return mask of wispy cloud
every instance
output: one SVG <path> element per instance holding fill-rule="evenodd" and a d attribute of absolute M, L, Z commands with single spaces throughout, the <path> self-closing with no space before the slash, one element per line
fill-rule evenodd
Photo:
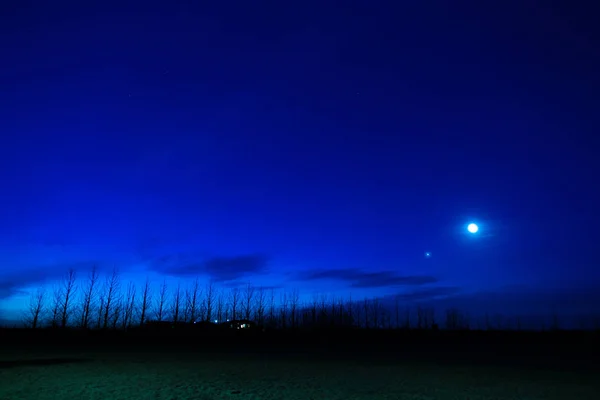
<path fill-rule="evenodd" d="M 25 292 L 19 289 L 20 286 L 14 282 L 0 282 L 0 299 L 5 299 L 11 297 L 15 295 L 24 294 Z"/>
<path fill-rule="evenodd" d="M 249 283 L 254 289 L 267 291 L 267 292 L 280 290 L 285 289 L 283 286 L 277 285 L 262 285 L 259 283 L 248 282 L 238 281 L 224 281 L 220 286 L 227 289 L 242 289 L 246 288 Z"/>
<path fill-rule="evenodd" d="M 460 309 L 469 310 L 475 313 L 506 314 L 510 315 L 529 314 L 537 314 L 541 313 L 550 314 L 555 312 L 561 315 L 577 313 L 585 313 L 596 314 L 600 313 L 600 294 L 596 287 L 558 288 L 542 290 L 534 287 L 527 288 L 523 287 L 513 288 L 502 288 L 496 291 L 483 291 L 472 293 L 460 293 L 442 300 L 445 305 Z"/>
<path fill-rule="evenodd" d="M 429 287 L 407 292 L 400 293 L 391 297 L 395 298 L 402 302 L 413 302 L 430 301 L 442 297 L 453 296 L 458 294 L 462 290 L 458 287 L 452 286 L 441 286 L 437 287 Z"/>
<path fill-rule="evenodd" d="M 344 283 L 353 288 L 373 288 L 403 286 L 417 286 L 437 282 L 436 277 L 425 275 L 401 275 L 393 271 L 364 271 L 357 269 L 334 269 L 330 270 L 311 271 L 301 273 L 296 277 L 302 280 L 306 281 L 325 280 L 331 280 Z"/>
<path fill-rule="evenodd" d="M 216 281 L 232 281 L 244 278 L 253 275 L 264 273 L 267 268 L 267 257 L 259 254 L 253 254 L 230 257 L 215 257 L 197 261 L 192 260 L 191 258 L 180 254 L 160 257 L 152 261 L 150 265 L 151 270 L 173 276 L 184 277 L 189 277 L 201 275 L 207 275 Z"/>
<path fill-rule="evenodd" d="M 94 262 L 81 262 L 79 263 L 59 264 L 47 266 L 35 266 L 24 269 L 0 272 L 0 298 L 7 298 L 19 294 L 25 293 L 22 289 L 27 287 L 38 286 L 42 286 L 48 282 L 62 278 L 69 269 L 73 269 L 79 273 L 91 268 Z"/>

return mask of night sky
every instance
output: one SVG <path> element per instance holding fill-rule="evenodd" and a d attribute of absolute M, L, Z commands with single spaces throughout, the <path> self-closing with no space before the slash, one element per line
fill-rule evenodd
<path fill-rule="evenodd" d="M 66 8 L 54 2 L 3 2 L 0 11 L 0 299 L 3 319 L 14 319 L 29 304 L 28 293 L 75 268 L 82 278 L 94 264 L 104 272 L 117 267 L 125 280 L 187 283 L 195 277 L 229 288 L 246 284 L 301 292 L 305 299 L 324 293 L 338 296 L 400 298 L 409 304 L 428 302 L 442 307 L 456 305 L 470 312 L 585 314 L 600 310 L 599 210 L 600 136 L 600 38 L 593 9 L 526 0 L 522 1 L 326 2 L 122 2 L 96 7 L 84 2 Z M 481 230 L 471 235 L 465 227 L 473 221 Z"/>

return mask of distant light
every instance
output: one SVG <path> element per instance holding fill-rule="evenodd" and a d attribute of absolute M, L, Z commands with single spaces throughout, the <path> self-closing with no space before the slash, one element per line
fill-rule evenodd
<path fill-rule="evenodd" d="M 473 234 L 478 232 L 479 228 L 476 223 L 471 223 L 467 226 L 467 230 L 471 233 Z"/>
<path fill-rule="evenodd" d="M 215 319 L 214 322 L 215 323 L 217 323 L 219 321 Z"/>
<path fill-rule="evenodd" d="M 425 257 L 429 258 L 430 256 L 431 258 L 431 253 L 429 252 L 425 252 Z"/>

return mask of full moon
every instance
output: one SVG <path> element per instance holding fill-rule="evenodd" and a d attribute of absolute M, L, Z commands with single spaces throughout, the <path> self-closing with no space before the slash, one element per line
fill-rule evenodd
<path fill-rule="evenodd" d="M 474 223 L 470 223 L 467 227 L 467 229 L 469 232 L 474 234 L 474 233 L 478 232 L 479 228 L 478 228 L 477 224 Z"/>

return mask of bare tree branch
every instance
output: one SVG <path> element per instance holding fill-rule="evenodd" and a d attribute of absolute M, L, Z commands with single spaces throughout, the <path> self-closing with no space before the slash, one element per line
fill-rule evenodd
<path fill-rule="evenodd" d="M 225 302 L 224 295 L 222 290 L 219 290 L 216 296 L 216 311 L 217 315 L 216 318 L 218 322 L 222 322 L 223 320 L 223 315 L 225 307 Z"/>
<path fill-rule="evenodd" d="M 165 319 L 167 310 L 166 311 L 167 303 L 167 285 L 166 280 L 164 280 L 160 287 L 157 301 L 156 314 L 156 321 L 161 322 Z"/>
<path fill-rule="evenodd" d="M 253 309 L 253 303 L 255 292 L 255 288 L 249 283 L 248 283 L 245 290 L 244 295 L 244 302 L 243 307 L 244 317 L 246 320 L 250 320 L 252 315 Z"/>
<path fill-rule="evenodd" d="M 178 284 L 173 297 L 173 302 L 171 308 L 172 312 L 171 310 L 173 321 L 174 323 L 178 323 L 180 319 L 180 315 L 182 303 L 182 295 L 181 286 L 179 282 Z"/>
<path fill-rule="evenodd" d="M 80 319 L 79 324 L 82 329 L 88 329 L 90 325 L 91 321 L 90 322 L 92 310 L 94 308 L 97 295 L 97 287 L 99 276 L 97 271 L 97 267 L 94 265 L 88 277 L 87 284 L 83 289 L 83 295 L 82 302 Z"/>
<path fill-rule="evenodd" d="M 198 278 L 196 278 L 188 291 L 187 300 L 187 308 L 189 311 L 189 320 L 194 323 L 198 317 L 199 300 L 202 294 L 202 290 L 200 289 L 199 282 Z"/>
<path fill-rule="evenodd" d="M 118 270 L 114 268 L 110 276 L 108 276 L 105 284 L 105 292 L 106 296 L 104 300 L 103 323 L 102 325 L 103 329 L 108 328 L 114 313 L 115 313 L 116 304 L 118 300 L 117 297 L 120 287 L 120 282 Z"/>
<path fill-rule="evenodd" d="M 144 325 L 149 314 L 152 301 L 150 289 L 150 281 L 147 276 L 142 290 L 142 294 L 140 308 L 140 326 Z"/>
<path fill-rule="evenodd" d="M 269 324 L 271 328 L 275 328 L 277 326 L 275 312 L 275 289 L 271 288 L 268 301 L 269 303 L 269 312 L 268 310 L 269 316 Z"/>
<path fill-rule="evenodd" d="M 26 317 L 25 321 L 26 325 L 34 329 L 39 327 L 45 311 L 45 305 L 46 293 L 43 288 L 39 288 L 37 291 L 31 294 L 29 308 Z"/>
<path fill-rule="evenodd" d="M 290 315 L 291 319 L 291 325 L 292 329 L 293 329 L 297 328 L 298 324 L 298 318 L 299 296 L 299 292 L 295 287 L 291 292 L 289 298 Z"/>
<path fill-rule="evenodd" d="M 96 329 L 101 329 L 103 325 L 104 311 L 106 300 L 106 287 L 104 286 L 100 288 L 97 312 L 96 317 Z"/>
<path fill-rule="evenodd" d="M 130 281 L 128 285 L 126 294 L 123 303 L 122 317 L 121 321 L 123 329 L 127 329 L 131 327 L 133 315 L 135 309 L 136 293 L 136 287 L 134 283 Z"/>
<path fill-rule="evenodd" d="M 76 271 L 70 268 L 63 282 L 63 298 L 61 306 L 61 322 L 60 324 L 61 328 L 65 328 L 67 325 L 72 311 L 71 302 L 76 290 Z"/>
<path fill-rule="evenodd" d="M 258 290 L 256 298 L 256 316 L 257 322 L 261 327 L 264 323 L 266 297 L 264 288 L 260 287 Z"/>
<path fill-rule="evenodd" d="M 56 285 L 53 290 L 51 307 L 50 324 L 51 328 L 58 328 L 60 321 L 60 314 L 62 303 L 63 293 L 63 289 L 62 285 Z"/>
<path fill-rule="evenodd" d="M 288 325 L 288 320 L 289 316 L 288 313 L 289 301 L 289 297 L 287 293 L 283 292 L 281 295 L 280 317 L 280 327 L 284 329 L 286 329 Z"/>
<path fill-rule="evenodd" d="M 208 321 L 212 321 L 213 317 L 213 311 L 215 298 L 214 285 L 212 280 L 209 280 L 206 287 L 205 294 L 206 316 L 206 320 Z"/>
<path fill-rule="evenodd" d="M 238 288 L 234 288 L 231 290 L 230 297 L 230 301 L 231 316 L 231 320 L 236 320 L 238 317 L 239 309 L 240 293 Z"/>

